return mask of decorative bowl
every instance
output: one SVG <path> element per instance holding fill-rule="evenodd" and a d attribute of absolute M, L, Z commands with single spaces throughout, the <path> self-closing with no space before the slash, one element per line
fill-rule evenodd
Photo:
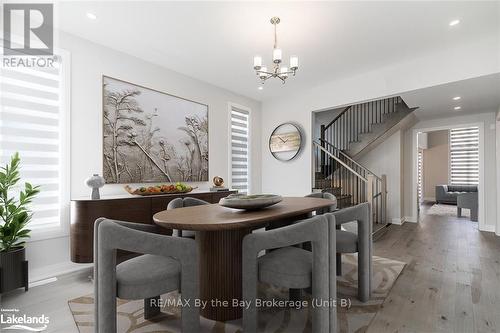
<path fill-rule="evenodd" d="M 280 195 L 268 194 L 246 195 L 242 194 L 233 194 L 221 199 L 219 203 L 220 205 L 225 207 L 238 209 L 249 210 L 257 210 L 265 208 L 273 205 L 278 203 L 282 201 L 282 197 Z"/>
<path fill-rule="evenodd" d="M 170 184 L 164 184 L 160 185 L 145 187 L 134 189 L 131 186 L 127 185 L 124 187 L 126 191 L 133 195 L 148 196 L 152 195 L 173 194 L 177 194 L 188 193 L 197 187 L 192 187 L 188 185 L 183 185 L 178 187 L 174 185 Z"/>

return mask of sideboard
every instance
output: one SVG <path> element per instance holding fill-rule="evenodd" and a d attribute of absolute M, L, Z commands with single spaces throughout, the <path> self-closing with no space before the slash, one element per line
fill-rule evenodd
<path fill-rule="evenodd" d="M 97 218 L 101 217 L 132 222 L 153 224 L 152 216 L 159 211 L 165 210 L 169 202 L 176 198 L 188 197 L 193 197 L 204 200 L 211 203 L 218 203 L 220 199 L 237 191 L 211 192 L 207 192 L 197 191 L 184 194 L 171 194 L 148 196 L 133 196 L 106 198 L 97 200 L 87 199 L 79 199 L 71 200 L 71 225 L 70 229 L 71 255 L 71 260 L 76 263 L 93 263 L 93 239 L 94 223 Z"/>

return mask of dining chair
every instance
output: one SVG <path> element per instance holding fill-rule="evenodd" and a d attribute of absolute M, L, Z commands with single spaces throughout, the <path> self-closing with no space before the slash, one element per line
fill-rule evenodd
<path fill-rule="evenodd" d="M 186 197 L 184 198 L 177 198 L 169 202 L 167 206 L 167 210 L 175 209 L 178 208 L 195 206 L 211 204 L 209 202 L 196 198 L 190 197 Z M 174 234 L 179 237 L 195 238 L 195 233 L 194 231 L 186 230 L 174 230 Z"/>
<path fill-rule="evenodd" d="M 324 214 L 335 211 L 337 207 L 337 201 L 336 197 L 332 194 L 327 192 L 314 192 L 304 196 L 306 197 L 317 198 L 327 199 L 332 201 L 332 205 L 327 207 L 321 208 L 313 212 L 309 213 L 309 217 L 316 215 Z M 300 300 L 302 296 L 302 292 L 301 289 L 289 288 L 289 299 Z M 311 244 L 308 242 L 300 245 L 302 248 L 311 251 Z M 305 291 L 308 293 L 312 291 L 308 287 Z M 341 227 L 337 227 L 338 230 Z"/>
<path fill-rule="evenodd" d="M 193 300 L 199 296 L 198 267 L 198 249 L 195 241 L 191 239 L 168 236 L 156 234 L 157 228 L 153 225 L 117 221 L 103 218 L 99 218 L 95 223 L 94 232 L 94 286 L 95 308 L 95 333 L 116 333 L 116 319 L 117 313 L 116 298 L 131 300 L 144 299 L 144 318 L 148 319 L 159 313 L 161 308 L 160 295 L 175 290 L 180 290 L 181 300 Z M 181 310 L 181 324 L 183 332 L 199 333 L 199 308 L 194 306 L 183 306 Z M 143 254 L 116 265 L 116 253 L 118 249 Z"/>
<path fill-rule="evenodd" d="M 335 218 L 336 224 L 338 229 L 344 223 L 357 221 L 357 234 L 343 230 L 336 230 L 336 257 L 337 265 L 336 269 L 337 275 L 341 275 L 341 257 L 342 253 L 358 253 L 358 299 L 363 302 L 367 301 L 371 298 L 372 282 L 372 222 L 369 203 L 362 203 L 357 205 L 339 210 L 332 213 Z"/>
<path fill-rule="evenodd" d="M 332 212 L 336 210 L 337 208 L 337 198 L 333 194 L 326 192 L 316 192 L 306 195 L 305 197 L 319 198 L 331 200 L 332 201 L 332 205 L 328 207 L 322 208 L 321 208 L 315 211 L 316 215 Z"/>
<path fill-rule="evenodd" d="M 279 287 L 301 289 L 312 287 L 312 299 L 329 301 L 331 284 L 329 280 L 329 274 L 335 275 L 335 266 L 330 261 L 329 251 L 330 250 L 328 216 L 320 215 L 283 227 L 246 235 L 243 241 L 242 283 L 243 299 L 251 306 L 243 308 L 243 332 L 248 333 L 256 332 L 257 326 L 257 310 L 255 302 L 257 297 L 257 282 L 265 282 Z M 330 322 L 331 318 L 330 307 L 325 306 L 312 308 L 312 323 L 313 333 L 333 332 Z M 306 242 L 312 242 L 312 252 L 292 245 L 300 244 Z M 259 252 L 269 249 L 275 249 L 259 257 Z M 333 248 L 335 242 L 333 237 Z"/>

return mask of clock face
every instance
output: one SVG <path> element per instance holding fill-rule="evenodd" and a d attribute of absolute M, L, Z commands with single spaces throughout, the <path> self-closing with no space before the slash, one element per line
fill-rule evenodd
<path fill-rule="evenodd" d="M 275 158 L 279 160 L 286 161 L 293 159 L 297 155 L 301 148 L 301 142 L 302 140 L 300 130 L 294 125 L 290 123 L 286 123 L 277 127 L 273 132 L 270 137 L 269 142 L 269 148 L 271 153 Z"/>

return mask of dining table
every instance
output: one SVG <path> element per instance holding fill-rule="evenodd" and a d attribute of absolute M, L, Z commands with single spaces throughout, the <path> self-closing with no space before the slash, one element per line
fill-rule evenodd
<path fill-rule="evenodd" d="M 200 314 L 206 318 L 218 321 L 228 321 L 241 318 L 242 314 L 241 300 L 242 296 L 242 244 L 243 238 L 254 230 L 266 227 L 271 228 L 280 227 L 308 217 L 312 212 L 332 205 L 332 201 L 327 199 L 303 197 L 284 197 L 282 201 L 272 206 L 258 210 L 245 210 L 228 208 L 218 204 L 210 204 L 166 210 L 154 214 L 153 219 L 158 226 L 170 229 L 187 230 L 195 231 L 195 238 L 198 244 L 199 252 L 199 266 L 200 300 L 203 305 L 200 309 Z"/>

